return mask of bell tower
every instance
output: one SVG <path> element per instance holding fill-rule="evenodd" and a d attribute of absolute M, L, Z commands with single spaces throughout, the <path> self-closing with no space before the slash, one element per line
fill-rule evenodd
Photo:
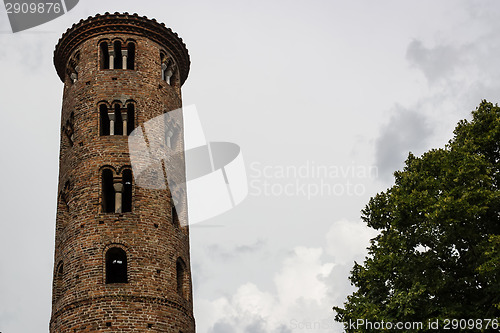
<path fill-rule="evenodd" d="M 58 75 L 64 84 L 62 107 L 58 199 L 56 226 L 52 308 L 50 328 L 51 333 L 112 332 L 152 332 L 195 333 L 192 296 L 188 226 L 179 222 L 181 213 L 176 210 L 170 188 L 144 188 L 137 183 L 129 152 L 129 137 L 135 129 L 143 129 L 148 121 L 182 107 L 181 87 L 188 75 L 190 64 L 189 54 L 181 38 L 163 24 L 136 14 L 107 13 L 82 20 L 67 30 L 59 40 L 54 53 L 54 62 Z M 169 173 L 173 166 L 163 165 L 163 174 Z M 181 138 L 175 143 L 182 147 L 183 143 Z"/>

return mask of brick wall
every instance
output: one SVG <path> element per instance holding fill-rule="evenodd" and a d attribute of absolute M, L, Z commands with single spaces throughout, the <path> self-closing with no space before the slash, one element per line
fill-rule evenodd
<path fill-rule="evenodd" d="M 112 170 L 115 180 L 119 180 L 123 173 L 131 164 L 128 151 L 128 137 L 124 135 L 100 135 L 100 102 L 108 105 L 133 103 L 135 111 L 134 120 L 135 126 L 142 126 L 145 122 L 166 112 L 181 107 L 181 84 L 187 75 L 186 68 L 180 65 L 190 62 L 186 51 L 182 59 L 182 41 L 168 29 L 154 21 L 126 14 L 112 14 L 86 19 L 67 31 L 56 47 L 55 64 L 64 85 L 61 120 L 61 132 L 58 206 L 56 224 L 53 298 L 50 332 L 195 332 L 194 325 L 189 254 L 189 228 L 172 223 L 172 201 L 169 189 L 147 189 L 132 185 L 132 212 L 105 213 L 102 208 L 103 197 L 101 171 L 105 168 Z M 100 53 L 99 42 L 103 40 L 113 41 L 118 38 L 135 44 L 135 69 L 99 69 Z M 127 256 L 127 283 L 106 284 L 105 253 L 111 247 L 123 248 Z M 160 51 L 168 52 L 179 65 L 171 86 L 162 80 Z M 176 263 L 179 257 L 186 263 L 182 292 L 178 291 Z M 75 81 L 70 77 L 76 63 L 78 76 Z M 167 36 L 164 40 L 157 36 Z"/>

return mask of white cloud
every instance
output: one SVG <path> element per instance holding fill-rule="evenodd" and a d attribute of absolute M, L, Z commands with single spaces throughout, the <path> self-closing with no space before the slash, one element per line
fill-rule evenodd
<path fill-rule="evenodd" d="M 333 269 L 333 263 L 322 264 L 320 258 L 323 250 L 319 248 L 296 247 L 292 256 L 285 259 L 282 269 L 274 279 L 281 302 L 285 304 L 293 304 L 301 299 L 307 302 L 315 302 L 320 305 L 329 287 L 320 279 L 327 277 Z"/>
<path fill-rule="evenodd" d="M 329 289 L 333 286 L 327 278 L 334 267 L 333 262 L 323 263 L 321 259 L 323 252 L 321 248 L 296 247 L 291 255 L 285 259 L 279 272 L 275 275 L 274 279 L 276 290 L 276 294 L 260 290 L 254 283 L 247 283 L 239 287 L 231 297 L 221 297 L 213 301 L 201 300 L 196 305 L 196 317 L 198 326 L 210 327 L 209 332 L 222 333 L 231 328 L 233 333 L 264 332 L 289 332 L 293 329 L 306 329 L 306 323 L 315 323 L 327 329 L 331 328 L 333 323 L 332 300 L 328 299 Z"/>
<path fill-rule="evenodd" d="M 347 265 L 352 266 L 354 261 L 360 263 L 362 262 L 367 251 L 366 249 L 369 245 L 369 240 L 377 235 L 376 231 L 367 227 L 366 224 L 360 221 L 356 222 L 353 222 L 345 220 L 338 220 L 330 228 L 326 236 L 327 240 L 327 246 L 326 251 L 335 258 L 335 263 L 342 265 Z"/>
<path fill-rule="evenodd" d="M 299 246 L 295 247 L 290 255 L 284 259 L 279 270 L 274 276 L 274 292 L 261 290 L 255 283 L 245 283 L 238 288 L 233 295 L 221 297 L 211 301 L 206 299 L 195 302 L 197 326 L 207 328 L 209 333 L 250 333 L 254 332 L 267 333 L 308 332 L 312 330 L 320 330 L 324 332 L 340 332 L 342 326 L 333 320 L 334 314 L 331 309 L 333 305 L 341 305 L 352 289 L 348 280 L 348 275 L 354 260 L 360 261 L 364 258 L 369 241 L 376 233 L 366 227 L 363 223 L 341 220 L 332 224 L 326 236 L 327 244 L 326 249 Z M 335 258 L 334 262 L 324 258 L 326 253 Z"/>

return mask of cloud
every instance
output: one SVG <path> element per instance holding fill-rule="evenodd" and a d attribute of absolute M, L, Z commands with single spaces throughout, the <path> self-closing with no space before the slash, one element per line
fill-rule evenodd
<path fill-rule="evenodd" d="M 327 245 L 326 249 L 327 253 L 334 257 L 336 264 L 352 266 L 355 260 L 359 263 L 363 261 L 370 239 L 374 238 L 377 234 L 375 230 L 368 228 L 364 222 L 353 222 L 345 220 L 339 220 L 332 225 L 326 235 L 327 241 Z"/>
<path fill-rule="evenodd" d="M 498 91 L 500 87 L 500 59 L 497 55 L 500 51 L 500 41 L 497 32 L 500 25 L 495 18 L 489 5 L 481 6 L 478 2 L 473 5 L 467 5 L 466 14 L 469 26 L 455 25 L 447 31 L 439 33 L 439 39 L 415 39 L 408 44 L 406 51 L 406 61 L 423 74 L 426 80 L 419 87 L 424 94 L 408 106 L 395 105 L 390 121 L 381 127 L 379 136 L 375 142 L 375 157 L 381 181 L 390 181 L 394 171 L 401 169 L 410 150 L 417 155 L 429 149 L 428 142 L 441 142 L 434 147 L 442 147 L 453 135 L 452 131 L 459 119 L 470 116 L 470 112 L 484 99 L 498 102 Z M 479 6 L 474 11 L 471 7 L 475 5 Z M 430 47 L 425 44 L 434 45 Z"/>
<path fill-rule="evenodd" d="M 212 256 L 218 256 L 222 257 L 226 259 L 231 259 L 239 256 L 245 254 L 249 254 L 257 252 L 262 250 L 266 245 L 266 240 L 259 239 L 252 244 L 244 245 L 238 245 L 230 247 L 228 246 L 225 247 L 218 244 L 213 244 L 207 247 L 208 253 Z"/>
<path fill-rule="evenodd" d="M 235 252 L 238 253 L 244 253 L 255 252 L 261 250 L 266 244 L 267 243 L 263 240 L 259 239 L 259 240 L 254 243 L 255 244 L 236 246 L 235 248 Z"/>
<path fill-rule="evenodd" d="M 214 326 L 214 327 L 210 329 L 209 333 L 231 333 L 235 332 L 235 329 L 229 324 L 222 322 L 217 322 Z"/>
<path fill-rule="evenodd" d="M 208 332 L 223 333 L 230 329 L 235 333 L 251 333 L 255 332 L 282 333 L 289 333 L 293 327 L 298 328 L 300 323 L 317 322 L 327 322 L 332 324 L 333 316 L 331 309 L 332 304 L 328 297 L 331 282 L 327 279 L 334 266 L 331 262 L 324 263 L 321 259 L 324 251 L 320 248 L 296 247 L 290 255 L 284 261 L 280 270 L 274 277 L 275 293 L 260 290 L 254 283 L 247 283 L 240 286 L 232 296 L 221 297 L 212 301 L 203 300 L 198 303 L 197 316 L 197 322 L 205 327 L 211 327 Z"/>
<path fill-rule="evenodd" d="M 455 71 L 464 61 L 462 60 L 463 52 L 463 48 L 459 48 L 449 45 L 438 45 L 433 48 L 426 48 L 420 40 L 413 40 L 408 46 L 406 56 L 407 60 L 414 66 L 422 71 L 425 76 L 430 83 L 435 83 L 441 79 L 445 79 L 451 76 Z"/>
<path fill-rule="evenodd" d="M 354 260 L 362 261 L 366 254 L 369 241 L 376 233 L 360 222 L 350 222 L 346 220 L 340 220 L 332 224 L 326 235 L 326 248 L 296 246 L 284 260 L 273 278 L 274 286 L 271 290 L 263 290 L 253 283 L 248 282 L 239 286 L 233 294 L 211 300 L 203 299 L 196 302 L 196 318 L 198 327 L 209 327 L 208 333 L 276 333 L 309 332 L 314 329 L 324 332 L 342 332 L 342 326 L 334 321 L 333 305 L 342 305 L 346 297 L 353 289 L 349 282 L 348 277 Z M 332 262 L 330 255 L 335 258 Z"/>
<path fill-rule="evenodd" d="M 333 263 L 322 264 L 320 258 L 323 252 L 322 248 L 316 248 L 296 247 L 293 256 L 286 259 L 283 264 L 282 270 L 274 279 L 281 301 L 287 304 L 292 304 L 299 300 L 303 300 L 307 302 L 321 304 L 328 290 L 328 286 L 320 279 L 329 275 L 334 265 Z"/>
<path fill-rule="evenodd" d="M 375 146 L 375 156 L 380 178 L 386 181 L 390 180 L 394 172 L 402 167 L 404 162 L 410 151 L 414 152 L 426 147 L 426 143 L 429 137 L 434 131 L 433 127 L 428 122 L 426 117 L 416 111 L 408 110 L 403 107 L 398 105 L 395 110 L 388 123 L 382 127 L 380 136 L 376 139 Z"/>

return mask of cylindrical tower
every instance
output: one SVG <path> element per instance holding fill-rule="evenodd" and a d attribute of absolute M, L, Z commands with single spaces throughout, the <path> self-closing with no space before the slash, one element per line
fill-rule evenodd
<path fill-rule="evenodd" d="M 181 87 L 188 75 L 190 63 L 188 52 L 181 38 L 164 25 L 136 14 L 105 14 L 84 19 L 65 32 L 55 48 L 54 61 L 57 72 L 64 84 L 61 123 L 60 159 L 52 309 L 50 332 L 171 332 L 195 333 L 192 297 L 188 227 L 180 223 L 173 201 L 170 189 L 153 189 L 137 186 L 133 175 L 128 146 L 128 137 L 135 128 L 143 128 L 146 122 L 167 112 L 181 107 Z M 163 173 L 168 172 L 170 166 L 163 166 Z M 175 143 L 182 146 L 182 138 Z"/>

